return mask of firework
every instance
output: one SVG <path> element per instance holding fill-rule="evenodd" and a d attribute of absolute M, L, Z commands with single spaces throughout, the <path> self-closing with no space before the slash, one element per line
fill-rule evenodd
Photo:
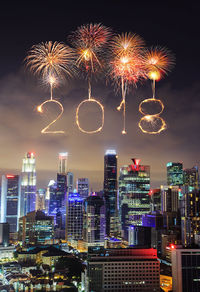
<path fill-rule="evenodd" d="M 152 98 L 148 98 L 150 99 L 146 99 L 141 102 L 139 106 L 139 110 L 141 114 L 151 116 L 149 115 L 148 115 L 143 107 L 144 107 L 144 105 L 148 103 L 153 105 L 153 104 L 157 105 L 156 104 L 160 106 L 160 111 L 157 111 L 159 112 L 152 114 L 157 116 L 159 115 L 163 112 L 164 108 L 164 105 L 162 101 L 158 99 Z"/>
<path fill-rule="evenodd" d="M 76 50 L 77 54 L 77 62 L 76 60 L 77 67 L 81 69 L 86 72 L 88 83 L 88 99 L 83 100 L 78 106 L 76 110 L 76 123 L 80 131 L 84 133 L 91 134 L 99 132 L 102 130 L 104 123 L 104 108 L 102 104 L 91 96 L 91 83 L 92 75 L 98 71 L 102 66 L 102 58 L 104 54 L 102 52 L 111 36 L 111 32 L 110 29 L 100 24 L 88 24 L 80 27 L 74 32 L 70 38 L 72 43 Z M 102 114 L 102 121 L 101 125 L 97 130 L 91 131 L 87 131 L 83 129 L 80 125 L 79 120 L 79 112 L 81 105 L 88 102 L 95 103 L 100 107 Z"/>
<path fill-rule="evenodd" d="M 50 75 L 61 76 L 65 75 L 66 76 L 72 76 L 72 72 L 73 68 L 72 63 L 74 59 L 74 53 L 72 49 L 68 46 L 62 43 L 54 42 L 48 41 L 50 42 L 41 43 L 33 46 L 28 53 L 28 55 L 25 59 L 26 65 L 32 73 L 40 75 L 44 78 Z"/>
<path fill-rule="evenodd" d="M 158 134 L 164 130 L 166 129 L 166 124 L 164 120 L 165 119 L 163 119 L 157 115 L 147 115 L 143 117 L 142 117 L 139 123 L 138 124 L 139 127 L 143 133 L 152 134 Z M 152 130 L 149 130 L 147 127 L 151 126 Z M 145 129 L 146 126 L 147 129 Z"/>
<path fill-rule="evenodd" d="M 112 42 L 111 46 L 111 50 L 113 57 L 110 63 L 110 71 L 109 73 L 112 80 L 114 80 L 121 89 L 122 95 L 122 100 L 120 104 L 116 109 L 121 110 L 123 105 L 123 127 L 122 134 L 126 134 L 126 127 L 125 123 L 126 117 L 126 94 L 129 86 L 132 85 L 136 86 L 137 82 L 148 77 L 146 75 L 146 70 L 143 53 L 144 42 L 141 37 L 135 34 L 127 33 L 115 36 Z"/>
<path fill-rule="evenodd" d="M 150 49 L 146 51 L 145 58 L 145 62 L 148 73 L 150 79 L 155 80 L 159 80 L 171 70 L 175 62 L 175 59 L 171 52 L 168 49 L 160 47 L 156 47 L 154 48 L 150 48 Z"/>
<path fill-rule="evenodd" d="M 111 36 L 111 30 L 108 28 L 100 24 L 86 24 L 88 25 L 83 25 L 79 27 L 78 28 L 71 36 L 70 38 L 72 43 L 76 50 L 77 54 L 77 63 L 78 67 L 84 68 L 87 73 L 93 73 L 99 69 L 102 65 L 101 63 L 101 59 L 102 49 L 104 48 Z"/>

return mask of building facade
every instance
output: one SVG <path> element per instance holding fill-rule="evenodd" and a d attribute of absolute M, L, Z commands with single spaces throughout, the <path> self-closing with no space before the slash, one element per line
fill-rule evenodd
<path fill-rule="evenodd" d="M 112 236 L 117 232 L 117 228 L 118 220 L 117 222 L 118 214 L 118 208 L 117 204 L 118 200 L 117 195 L 117 158 L 116 151 L 114 150 L 107 150 L 104 157 L 104 195 L 106 207 L 106 232 L 107 236 Z"/>
<path fill-rule="evenodd" d="M 89 182 L 88 178 L 78 178 L 77 181 L 76 187 L 77 191 L 83 199 L 86 199 L 88 197 L 89 193 Z"/>
<path fill-rule="evenodd" d="M 160 264 L 157 257 L 157 251 L 154 249 L 134 249 L 128 248 L 126 249 L 115 249 L 97 250 L 97 249 L 92 252 L 90 250 L 88 257 L 88 287 L 86 291 L 103 292 L 127 292 L 125 291 L 145 292 L 160 291 Z"/>
<path fill-rule="evenodd" d="M 22 210 L 21 216 L 25 215 L 29 212 L 34 211 L 36 207 L 36 175 L 35 158 L 35 154 L 32 152 L 26 152 L 24 159 L 23 157 L 22 172 L 21 188 L 22 196 L 22 203 L 21 212 Z"/>
<path fill-rule="evenodd" d="M 121 167 L 120 169 L 119 184 L 119 197 L 120 215 L 122 232 L 122 236 L 126 239 L 128 239 L 128 229 L 130 225 L 142 225 L 142 215 L 150 212 L 150 197 L 149 193 L 150 189 L 150 166 L 140 165 L 140 159 L 132 159 L 133 164 Z"/>
<path fill-rule="evenodd" d="M 10 233 L 14 233 L 18 231 L 18 224 L 20 216 L 21 202 L 21 177 L 18 175 L 4 175 L 2 176 L 1 195 L 1 223 L 9 223 L 10 229 Z"/>
<path fill-rule="evenodd" d="M 182 186 L 183 184 L 183 164 L 178 162 L 168 162 L 166 166 L 167 168 L 167 185 L 170 186 Z"/>
<path fill-rule="evenodd" d="M 83 239 L 87 247 L 92 246 L 104 246 L 105 230 L 105 203 L 103 198 L 94 193 L 88 197 L 84 202 L 83 223 Z"/>

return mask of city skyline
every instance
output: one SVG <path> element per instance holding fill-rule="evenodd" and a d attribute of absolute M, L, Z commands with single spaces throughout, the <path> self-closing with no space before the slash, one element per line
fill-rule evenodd
<path fill-rule="evenodd" d="M 199 62 L 197 46 L 191 46 L 194 42 L 198 31 L 197 18 L 189 16 L 197 13 L 194 7 L 188 7 L 184 2 L 180 7 L 174 3 L 172 10 L 170 5 L 158 2 L 154 5 L 143 3 L 123 3 L 126 8 L 126 17 L 122 17 L 120 2 L 111 1 L 105 5 L 99 5 L 98 9 L 89 4 L 81 4 L 81 9 L 76 10 L 72 3 L 67 7 L 68 18 L 64 17 L 65 9 L 61 11 L 60 7 L 48 8 L 48 14 L 43 13 L 46 9 L 46 4 L 41 4 L 39 9 L 33 6 L 29 11 L 26 6 L 14 5 L 11 10 L 5 6 L 5 12 L 1 19 L 3 30 L 1 39 L 5 46 L 0 47 L 0 93 L 1 105 L 0 109 L 1 153 L 1 161 L 0 174 L 11 172 L 17 173 L 20 169 L 21 159 L 27 151 L 35 151 L 37 160 L 38 188 L 48 184 L 48 178 L 56 178 L 57 165 L 57 152 L 69 151 L 68 165 L 70 171 L 74 172 L 76 177 L 89 177 L 92 189 L 103 189 L 103 157 L 106 149 L 115 148 L 119 156 L 119 166 L 129 163 L 130 158 L 139 157 L 144 164 L 151 165 L 151 176 L 152 188 L 166 183 L 166 163 L 171 161 L 184 163 L 184 168 L 190 168 L 199 164 L 199 151 L 200 135 L 198 135 L 199 119 L 199 93 L 198 74 Z M 77 106 L 87 95 L 87 82 L 82 79 L 71 79 L 54 90 L 54 96 L 64 105 L 64 113 L 62 117 L 55 125 L 56 129 L 65 131 L 65 135 L 43 135 L 39 132 L 48 122 L 51 115 L 57 115 L 56 108 L 51 109 L 49 118 L 39 115 L 36 110 L 37 106 L 49 96 L 49 90 L 25 70 L 23 60 L 31 46 L 43 41 L 54 40 L 67 42 L 67 35 L 81 25 L 90 22 L 99 22 L 111 28 L 118 33 L 131 31 L 143 36 L 148 46 L 155 45 L 167 46 L 176 56 L 176 65 L 166 78 L 157 83 L 157 96 L 166 104 L 162 116 L 167 124 L 167 129 L 158 135 L 150 135 L 142 133 L 138 127 L 138 122 L 142 116 L 138 110 L 139 104 L 144 98 L 151 97 L 151 83 L 147 81 L 130 90 L 127 96 L 127 135 L 121 135 L 122 125 L 122 113 L 115 110 L 121 99 L 121 92 L 115 92 L 113 84 L 106 82 L 105 77 L 93 82 L 93 96 L 99 100 L 105 107 L 105 124 L 101 133 L 89 135 L 80 132 L 75 122 L 75 111 Z M 85 125 L 92 123 L 85 110 Z M 96 125 L 99 121 L 91 110 L 91 118 L 96 117 L 92 121 Z M 21 18 L 22 22 L 17 21 L 14 27 L 12 22 Z M 156 20 L 152 22 L 152 15 L 156 15 Z M 48 21 L 53 14 L 53 22 Z M 27 26 L 22 25 L 26 20 Z M 188 22 L 184 21 L 189 18 Z"/>

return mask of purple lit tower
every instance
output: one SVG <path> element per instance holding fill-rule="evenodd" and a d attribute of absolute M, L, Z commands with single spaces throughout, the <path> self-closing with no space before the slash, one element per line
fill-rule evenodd
<path fill-rule="evenodd" d="M 91 194 L 84 202 L 83 223 L 83 239 L 87 246 L 87 247 L 94 246 L 104 246 L 105 228 L 106 224 L 105 219 L 105 203 L 103 198 L 99 196 L 94 193 Z"/>
<path fill-rule="evenodd" d="M 35 211 L 36 203 L 36 177 L 35 158 L 35 154 L 32 152 L 26 152 L 24 159 L 23 157 L 22 171 L 21 192 L 22 197 L 21 204 L 21 210 L 20 215 L 23 216 L 32 211 Z"/>

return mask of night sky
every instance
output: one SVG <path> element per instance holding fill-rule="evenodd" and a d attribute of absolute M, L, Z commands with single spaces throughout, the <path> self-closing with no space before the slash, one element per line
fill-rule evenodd
<path fill-rule="evenodd" d="M 200 133 L 199 129 L 200 95 L 199 73 L 200 63 L 200 42 L 199 7 L 187 1 L 181 1 L 178 7 L 170 1 L 137 1 L 109 1 L 77 2 L 66 4 L 70 1 L 45 2 L 27 1 L 27 6 L 22 6 L 19 1 L 14 4 L 10 1 L 6 6 L 1 6 L 0 19 L 1 35 L 0 58 L 0 141 L 1 173 L 11 172 L 16 173 L 20 171 L 23 157 L 26 151 L 32 151 L 36 152 L 38 179 L 38 187 L 46 187 L 49 179 L 54 178 L 57 170 L 58 152 L 69 151 L 68 169 L 74 172 L 76 177 L 88 177 L 94 190 L 102 189 L 103 177 L 103 158 L 105 150 L 109 148 L 116 149 L 119 159 L 119 166 L 130 163 L 132 157 L 140 158 L 142 164 L 149 164 L 151 168 L 151 175 L 152 187 L 157 187 L 162 183 L 166 183 L 166 165 L 168 161 L 183 162 L 185 168 L 200 164 Z M 139 102 L 152 95 L 150 82 L 145 82 L 127 94 L 127 135 L 121 135 L 122 125 L 122 113 L 116 110 L 121 98 L 120 94 L 115 92 L 113 85 L 103 78 L 93 83 L 92 90 L 94 97 L 103 103 L 105 107 L 105 124 L 102 132 L 94 135 L 87 135 L 80 132 L 75 123 L 75 111 L 78 104 L 87 97 L 87 83 L 83 80 L 74 79 L 67 82 L 55 90 L 54 95 L 64 106 L 65 112 L 55 127 L 66 131 L 66 135 L 41 135 L 40 130 L 50 121 L 49 117 L 56 115 L 56 108 L 49 108 L 45 119 L 36 112 L 36 106 L 49 97 L 48 89 L 43 86 L 39 79 L 35 78 L 25 70 L 23 62 L 28 50 L 33 45 L 43 41 L 67 41 L 67 36 L 79 26 L 83 24 L 100 22 L 117 33 L 133 31 L 143 37 L 147 46 L 156 45 L 166 46 L 176 55 L 176 65 L 172 72 L 157 84 L 157 95 L 164 103 L 165 109 L 162 115 L 167 124 L 167 130 L 158 135 L 148 135 L 141 132 L 137 124 L 142 115 L 138 111 Z M 88 125 L 98 122 L 93 108 L 88 107 L 83 110 L 83 121 Z"/>

